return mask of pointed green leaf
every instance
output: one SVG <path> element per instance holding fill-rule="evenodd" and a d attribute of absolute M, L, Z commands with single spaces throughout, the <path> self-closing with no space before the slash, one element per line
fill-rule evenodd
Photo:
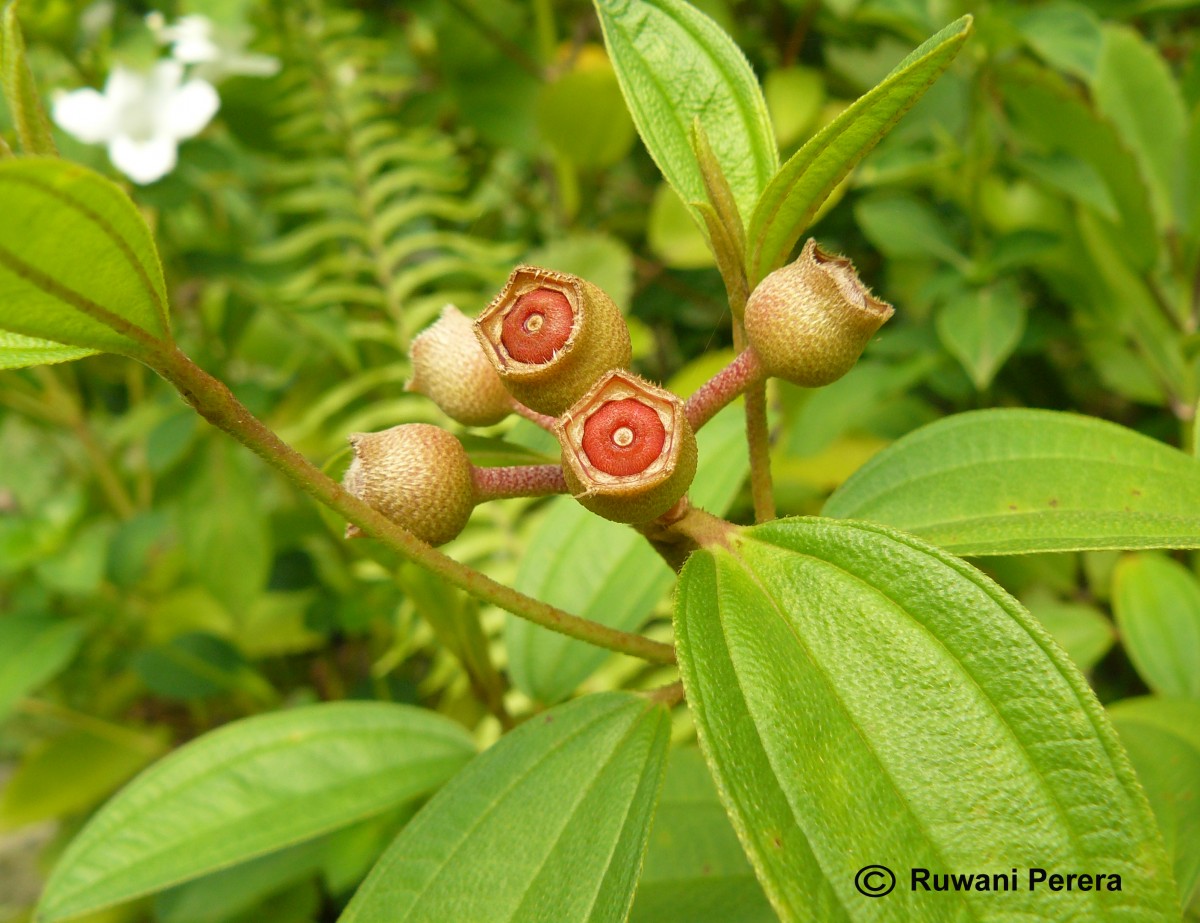
<path fill-rule="evenodd" d="M 839 518 L 866 519 L 910 531 L 959 555 L 1017 554 L 1038 551 L 1200 547 L 1200 461 L 1158 441 L 1106 421 L 1064 413 L 1039 410 L 1000 409 L 969 412 L 945 418 L 906 435 L 855 472 L 828 500 L 822 513 Z"/>
<path fill-rule="evenodd" d="M 1025 328 L 1026 312 L 1020 289 L 1011 279 L 1005 278 L 992 285 L 973 290 L 966 290 L 949 299 L 938 312 L 935 324 L 939 339 L 951 354 L 961 363 L 978 391 L 988 388 L 999 370 L 1018 345 Z"/>
<path fill-rule="evenodd" d="M 1103 42 L 1103 35 L 1098 17 L 1084 5 L 1066 0 L 1060 0 L 1028 9 L 1017 19 L 1016 26 L 1023 40 L 1043 59 L 1056 68 L 1088 81 L 1094 77 Z"/>
<path fill-rule="evenodd" d="M 66 362 L 96 354 L 96 350 L 63 345 L 49 340 L 24 336 L 0 330 L 0 370 Z"/>
<path fill-rule="evenodd" d="M 1018 602 L 967 563 L 905 534 L 862 523 L 794 518 L 743 530 L 722 547 L 694 554 L 683 568 L 676 604 L 676 632 L 681 670 L 704 754 L 738 833 L 777 912 L 784 921 L 1017 919 L 1021 920 L 1166 921 L 1179 919 L 1170 867 L 1146 799 L 1110 725 L 1083 677 Z M 1034 868 L 1091 870 L 1121 876 L 1121 891 L 926 892 L 912 889 L 910 869 L 962 873 Z M 855 885 L 856 872 L 873 863 L 890 867 L 900 880 L 883 901 L 862 895 Z"/>
<path fill-rule="evenodd" d="M 4 722 L 18 700 L 58 673 L 72 658 L 82 637 L 81 625 L 77 622 L 63 620 L 41 615 L 12 614 L 0 617 L 0 725 Z"/>
<path fill-rule="evenodd" d="M 591 514 L 570 498 L 557 498 L 525 551 L 516 580 L 517 589 L 582 616 L 625 631 L 637 630 L 670 588 L 674 573 L 636 531 Z M 539 627 L 523 619 L 510 616 L 505 630 L 510 672 L 516 686 L 541 702 L 561 701 L 608 658 L 611 652 Z M 748 472 L 743 418 L 738 407 L 724 409 L 697 434 L 700 462 L 690 495 L 694 503 L 718 515 L 729 507 Z"/>
<path fill-rule="evenodd" d="M 1094 607 L 1080 603 L 1062 602 L 1048 595 L 1036 594 L 1030 598 L 1021 600 L 1060 646 L 1064 649 L 1081 671 L 1089 672 L 1114 645 L 1116 638 L 1112 623 Z"/>
<path fill-rule="evenodd" d="M 1173 223 L 1172 195 L 1175 187 L 1177 161 L 1182 149 L 1187 117 L 1182 96 L 1167 64 L 1153 46 L 1130 27 L 1110 24 L 1104 28 L 1104 39 L 1093 89 L 1097 108 L 1114 123 L 1127 145 L 1133 150 L 1149 183 L 1161 225 Z"/>
<path fill-rule="evenodd" d="M 66 850 L 52 872 L 38 909 L 38 920 L 49 923 L 119 903 L 309 839 L 433 791 L 470 759 L 474 746 L 461 726 L 430 712 L 402 705 L 357 702 L 324 704 L 248 718 L 226 726 L 195 740 L 148 769 L 96 814 Z"/>
<path fill-rule="evenodd" d="M 1173 855 L 1175 875 L 1181 901 L 1186 908 L 1200 893 L 1200 702 L 1151 697 L 1122 700 L 1109 707 L 1109 715 L 1128 752 L 1154 811 L 1168 851 Z"/>
<path fill-rule="evenodd" d="M 384 854 L 341 917 L 339 923 L 413 923 L 549 921 L 556 923 L 619 921 L 628 915 L 663 773 L 670 722 L 666 710 L 632 694 L 616 692 L 584 697 L 529 720 L 471 763 L 418 813 Z"/>
<path fill-rule="evenodd" d="M 1044 69 L 1015 68 L 999 70 L 997 86 L 1015 130 L 1032 144 L 1051 152 L 1061 152 L 1089 164 L 1102 178 L 1117 207 L 1120 219 L 1105 223 L 1115 238 L 1122 241 L 1122 258 L 1139 270 L 1148 270 L 1154 265 L 1160 238 L 1157 232 L 1148 188 L 1136 158 L 1109 120 L 1098 114 L 1077 89 Z"/>
<path fill-rule="evenodd" d="M 58 154 L 51 134 L 50 125 L 26 57 L 24 42 L 17 14 L 17 0 L 10 0 L 0 15 L 0 81 L 21 148 L 25 154 L 51 156 Z"/>
<path fill-rule="evenodd" d="M 744 217 L 749 213 L 779 166 L 776 146 L 760 87 L 744 55 L 718 25 L 685 0 L 594 0 L 608 51 L 639 134 L 663 174 L 684 202 L 706 201 L 704 180 L 690 143 L 691 126 L 698 117 Z"/>
<path fill-rule="evenodd" d="M 1116 567 L 1113 578 L 1113 609 L 1125 648 L 1139 673 L 1151 689 L 1162 695 L 1200 699 L 1200 580 L 1180 563 L 1160 554 L 1141 554 L 1125 557 Z"/>
<path fill-rule="evenodd" d="M 4 219 L 0 226 L 0 329 L 75 346 L 146 358 L 170 342 L 166 312 L 167 296 L 157 252 L 149 232 L 135 206 L 117 186 L 87 169 L 57 160 L 23 159 L 0 162 L 0 199 L 4 204 Z"/>
<path fill-rule="evenodd" d="M 778 171 L 750 212 L 743 206 L 743 214 L 752 214 L 749 226 L 747 263 L 751 286 L 786 261 L 793 247 L 836 186 L 915 103 L 952 62 L 971 31 L 971 16 L 965 16 L 943 28 L 902 61 L 882 82 L 857 101 L 811 139 Z"/>
<path fill-rule="evenodd" d="M 777 920 L 746 858 L 722 806 L 703 758 L 693 745 L 672 750 L 630 919 L 631 923 L 773 923 Z"/>

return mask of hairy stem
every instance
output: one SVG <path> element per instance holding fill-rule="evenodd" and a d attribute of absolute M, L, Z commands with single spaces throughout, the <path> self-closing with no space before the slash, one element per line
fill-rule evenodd
<path fill-rule="evenodd" d="M 294 482 L 297 486 L 372 537 L 426 569 L 476 597 L 548 629 L 600 647 L 659 663 L 674 663 L 676 654 L 671 646 L 584 619 L 516 591 L 439 552 L 345 490 L 282 440 L 244 407 L 224 384 L 201 369 L 177 348 L 155 355 L 150 366 L 175 386 L 186 401 L 209 422 L 233 436 Z"/>
<path fill-rule="evenodd" d="M 776 518 L 770 463 L 770 446 L 767 416 L 766 379 L 761 377 L 745 390 L 745 410 L 747 439 L 749 452 L 751 491 L 756 522 L 764 522 Z M 736 312 L 733 323 L 734 348 L 741 352 L 745 350 L 745 332 Z"/>
<path fill-rule="evenodd" d="M 764 375 L 758 355 L 751 349 L 744 349 L 731 363 L 688 398 L 684 409 L 692 429 L 697 431 L 721 410 L 749 388 L 763 379 Z"/>
<path fill-rule="evenodd" d="M 568 493 L 561 465 L 546 464 L 502 467 L 472 467 L 472 478 L 476 503 L 486 502 L 492 500 L 522 497 L 532 497 Z"/>
<path fill-rule="evenodd" d="M 670 708 L 684 700 L 685 696 L 684 688 L 681 680 L 641 693 L 647 699 Z"/>
<path fill-rule="evenodd" d="M 514 398 L 511 398 L 511 407 L 514 413 L 534 423 L 543 429 L 552 432 L 557 421 L 554 417 L 540 413 L 528 407 Z"/>

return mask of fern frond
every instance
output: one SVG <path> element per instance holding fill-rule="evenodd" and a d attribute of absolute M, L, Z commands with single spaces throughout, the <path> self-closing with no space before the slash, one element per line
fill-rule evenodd
<path fill-rule="evenodd" d="M 397 328 L 396 343 L 402 348 L 424 319 L 407 316 L 406 301 L 449 281 L 458 289 L 478 287 L 482 303 L 515 257 L 518 249 L 469 235 L 463 227 L 479 219 L 479 208 L 463 195 L 468 190 L 467 172 L 450 140 L 423 127 L 405 127 L 397 117 L 396 93 L 403 94 L 413 81 L 382 67 L 388 46 L 365 30 L 361 13 L 313 3 L 288 7 L 284 13 L 285 71 L 281 78 L 276 139 L 289 150 L 287 160 L 270 173 L 277 190 L 272 207 L 282 231 L 256 252 L 258 261 L 291 266 L 295 279 L 277 284 L 271 294 L 298 309 L 313 310 L 336 304 L 359 316 L 386 315 Z"/>

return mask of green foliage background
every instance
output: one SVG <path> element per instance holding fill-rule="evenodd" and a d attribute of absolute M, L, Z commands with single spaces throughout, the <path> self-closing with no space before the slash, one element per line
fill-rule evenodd
<path fill-rule="evenodd" d="M 129 190 L 157 233 L 180 344 L 287 441 L 338 471 L 348 434 L 417 420 L 449 425 L 431 403 L 405 391 L 408 343 L 448 301 L 476 315 L 518 260 L 581 274 L 605 288 L 629 317 L 637 370 L 686 394 L 731 357 L 724 288 L 699 232 L 636 138 L 590 4 L 580 0 L 146 4 L 50 0 L 20 9 L 32 66 L 44 92 L 100 84 L 113 62 L 148 63 L 154 54 L 142 16 L 196 12 L 255 29 L 257 47 L 284 62 L 278 77 L 223 82 L 220 114 L 164 181 Z M 984 408 L 1034 408 L 1095 415 L 1194 454 L 1200 359 L 1200 9 L 1184 0 L 976 3 L 947 0 L 707 0 L 697 4 L 734 36 L 760 78 L 785 158 L 890 70 L 915 45 L 959 14 L 974 13 L 977 33 L 958 62 L 842 185 L 812 231 L 826 248 L 846 253 L 897 312 L 850 375 L 820 392 L 772 384 L 776 496 L 782 513 L 816 513 L 853 472 L 900 437 L 953 413 Z M 498 738 L 497 698 L 518 714 L 586 691 L 652 687 L 674 674 L 544 633 L 458 595 L 368 542 L 345 543 L 338 523 L 197 417 L 145 367 L 110 355 L 0 374 L 0 780 L 0 920 L 26 920 L 45 872 L 93 809 L 160 754 L 230 720 L 312 701 L 356 699 L 419 704 L 462 724 L 482 747 Z M 1200 587 L 1196 555 L 1097 551 L 972 558 L 1029 607 L 1086 673 L 1105 704 L 1152 694 L 1171 699 L 1185 728 L 1200 709 Z M 669 638 L 670 570 L 633 534 L 560 499 L 481 506 L 450 554 L 541 598 L 616 626 Z M 404 803 L 340 832 L 114 909 L 96 920 L 332 920 L 413 810 Z M 1152 800 L 1194 917 L 1200 858 L 1195 735 L 1170 734 L 1152 700 L 1124 702 L 1111 713 Z M 772 919 L 692 748 L 689 720 L 679 718 L 660 818 L 701 842 L 718 885 L 694 914 L 736 906 L 745 920 Z M 737 415 L 705 432 L 697 493 L 739 522 L 752 519 Z M 671 893 L 678 841 L 656 829 L 632 919 L 659 920 L 689 895 Z M 543 459 L 557 449 L 536 427 L 512 421 L 466 441 L 476 465 Z M 101 151 L 54 132 L 62 153 L 117 178 Z M 0 339 L 0 366 L 21 365 L 30 344 Z M 857 496 L 847 487 L 826 512 L 855 516 Z M 1119 444 L 1119 459 L 1156 457 L 1143 443 Z M 945 542 L 961 554 L 1004 553 L 1003 547 Z M 987 440 L 968 431 L 959 443 L 965 457 Z M 998 459 L 1000 478 L 1021 456 Z M 1079 439 L 1117 440 L 1101 429 Z"/>

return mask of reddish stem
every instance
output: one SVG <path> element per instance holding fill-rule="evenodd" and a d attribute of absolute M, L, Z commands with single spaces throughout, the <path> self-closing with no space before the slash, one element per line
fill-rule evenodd
<path fill-rule="evenodd" d="M 733 361 L 692 395 L 685 404 L 685 412 L 693 430 L 698 430 L 722 409 L 753 385 L 763 381 L 766 377 L 757 354 L 752 348 L 746 348 Z"/>
<path fill-rule="evenodd" d="M 540 413 L 526 406 L 514 398 L 511 398 L 511 407 L 514 412 L 544 429 L 548 431 L 552 432 L 556 422 L 556 418 L 545 414 Z"/>
<path fill-rule="evenodd" d="M 472 467 L 472 478 L 476 504 L 492 500 L 523 497 L 534 497 L 546 495 L 568 493 L 561 465 L 537 465 L 494 467 Z"/>

